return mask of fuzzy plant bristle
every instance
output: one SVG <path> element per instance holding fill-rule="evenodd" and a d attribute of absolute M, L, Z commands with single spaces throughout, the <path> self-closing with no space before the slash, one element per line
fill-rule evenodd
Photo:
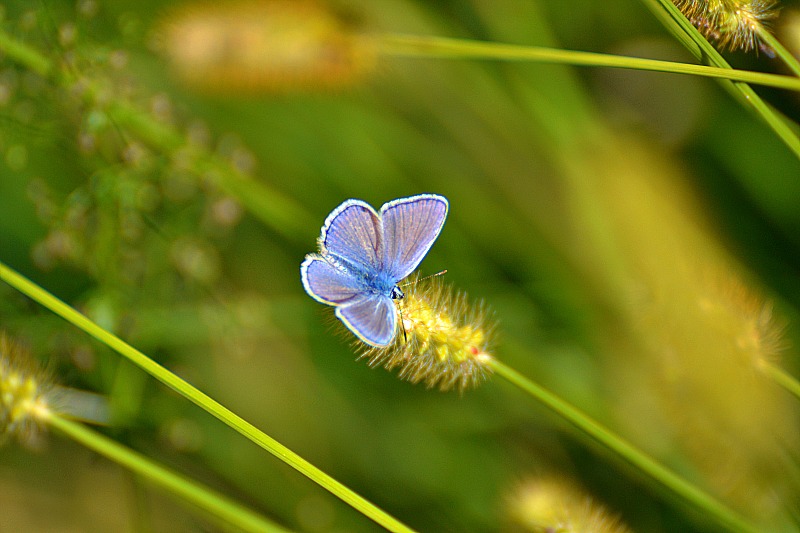
<path fill-rule="evenodd" d="M 772 0 L 673 0 L 673 2 L 696 27 L 709 39 L 715 42 L 723 49 L 748 51 L 761 46 L 759 35 L 778 14 L 778 6 L 776 1 Z"/>
<path fill-rule="evenodd" d="M 51 382 L 32 360 L 27 351 L 0 332 L 0 442 L 15 437 L 24 442 L 32 440 L 38 432 L 43 415 L 49 412 L 48 393 L 51 388 Z"/>
<path fill-rule="evenodd" d="M 361 353 L 359 358 L 367 358 L 371 367 L 382 366 L 390 370 L 397 369 L 399 377 L 414 383 L 423 382 L 429 388 L 438 387 L 442 390 L 448 390 L 455 387 L 462 391 L 480 384 L 491 372 L 490 363 L 492 359 L 490 348 L 494 326 L 483 304 L 472 304 L 465 293 L 455 293 L 448 287 L 435 279 L 420 281 L 413 280 L 403 285 L 406 297 L 399 301 L 398 331 L 394 340 L 389 346 L 383 348 L 367 347 Z"/>

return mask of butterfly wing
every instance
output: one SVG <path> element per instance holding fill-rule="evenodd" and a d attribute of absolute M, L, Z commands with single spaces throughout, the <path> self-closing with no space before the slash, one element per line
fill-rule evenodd
<path fill-rule="evenodd" d="M 332 305 L 344 305 L 362 296 L 363 286 L 360 277 L 335 262 L 333 258 L 310 253 L 301 265 L 301 279 L 307 293 L 320 302 Z"/>
<path fill-rule="evenodd" d="M 431 194 L 424 194 L 395 200 L 382 205 L 381 216 L 383 224 L 383 235 L 385 243 L 384 267 L 395 281 L 401 281 L 415 270 L 429 250 L 443 227 L 449 208 L 448 200 L 442 196 Z"/>
<path fill-rule="evenodd" d="M 345 263 L 367 273 L 375 273 L 381 267 L 384 255 L 383 246 L 383 233 L 381 219 L 371 206 L 362 201 L 352 199 L 344 202 L 328 216 L 323 226 L 320 240 L 321 254 L 332 254 Z"/>
<path fill-rule="evenodd" d="M 374 292 L 355 299 L 336 308 L 335 315 L 354 333 L 363 341 L 373 346 L 380 347 L 386 347 L 394 338 L 397 325 L 397 311 L 394 303 L 389 296 Z"/>
<path fill-rule="evenodd" d="M 390 295 L 393 284 L 409 275 L 420 263 L 440 233 L 448 211 L 448 202 L 443 196 L 425 194 L 407 198 L 395 200 L 384 205 L 379 216 L 371 206 L 359 200 L 348 200 L 335 209 L 326 220 L 320 236 L 320 254 L 310 254 L 301 265 L 301 276 L 306 291 L 318 301 L 336 306 L 336 316 L 363 341 L 373 346 L 384 347 L 391 343 L 395 336 L 397 327 L 397 310 Z"/>

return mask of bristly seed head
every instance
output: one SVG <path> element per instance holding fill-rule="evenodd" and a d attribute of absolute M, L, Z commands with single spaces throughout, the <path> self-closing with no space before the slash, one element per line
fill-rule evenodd
<path fill-rule="evenodd" d="M 397 368 L 401 378 L 416 383 L 423 382 L 430 388 L 437 386 L 443 391 L 456 387 L 461 391 L 479 385 L 491 372 L 490 346 L 494 327 L 483 304 L 472 305 L 465 293 L 455 294 L 438 280 L 432 278 L 418 283 L 415 278 L 403 286 L 405 298 L 395 301 L 399 311 L 397 333 L 393 342 L 385 348 L 366 347 L 361 350 L 360 358 L 367 358 L 371 367 L 381 365 L 390 370 Z"/>
<path fill-rule="evenodd" d="M 715 41 L 720 48 L 731 50 L 741 49 L 745 52 L 762 46 L 759 35 L 778 14 L 778 6 L 776 0 L 673 0 L 673 2 L 690 21 L 709 39 Z"/>
<path fill-rule="evenodd" d="M 27 352 L 8 338 L 4 333 L 0 332 L 0 442 L 14 436 L 25 442 L 30 442 L 37 434 L 42 416 L 49 411 L 47 395 L 51 387 L 50 381 L 31 359 Z"/>

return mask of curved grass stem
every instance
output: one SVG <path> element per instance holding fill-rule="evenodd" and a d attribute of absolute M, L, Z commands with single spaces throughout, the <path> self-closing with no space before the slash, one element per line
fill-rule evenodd
<path fill-rule="evenodd" d="M 640 0 L 653 14 L 698 60 L 716 67 L 733 70 L 729 64 L 714 47 L 692 24 L 670 0 Z M 800 157 L 800 138 L 787 119 L 768 105 L 750 86 L 743 82 L 730 80 L 722 80 L 723 87 L 731 94 L 744 106 L 753 110 L 799 159 Z"/>
<path fill-rule="evenodd" d="M 42 416 L 43 422 L 53 429 L 112 461 L 119 464 L 160 487 L 199 507 L 225 524 L 234 526 L 243 531 L 253 533 L 285 533 L 289 531 L 205 486 L 155 463 L 149 459 L 82 425 L 52 412 L 48 412 Z"/>
<path fill-rule="evenodd" d="M 779 367 L 767 361 L 761 363 L 760 367 L 762 371 L 774 381 L 788 392 L 793 395 L 798 399 L 800 399 L 800 382 L 786 371 Z"/>
<path fill-rule="evenodd" d="M 230 427 L 330 492 L 366 516 L 391 531 L 408 533 L 414 531 L 398 520 L 313 465 L 195 387 L 168 370 L 116 336 L 105 330 L 83 315 L 62 301 L 10 268 L 0 261 L 0 279 L 112 349 L 184 397 L 197 405 Z"/>
<path fill-rule="evenodd" d="M 788 68 L 795 74 L 793 75 L 800 77 L 800 61 L 790 52 L 783 45 L 774 35 L 763 27 L 759 26 L 758 29 L 758 36 L 761 41 L 769 47 L 784 64 Z"/>
<path fill-rule="evenodd" d="M 683 74 L 745 82 L 777 88 L 800 91 L 800 81 L 795 77 L 725 68 L 666 61 L 532 46 L 524 46 L 501 43 L 439 37 L 397 34 L 387 34 L 376 37 L 379 46 L 383 54 L 391 56 L 408 57 L 421 57 L 445 59 L 474 59 L 509 61 L 527 61 L 539 63 L 594 67 L 601 67 Z"/>
<path fill-rule="evenodd" d="M 733 511 L 704 491 L 667 468 L 569 403 L 497 360 L 492 360 L 491 365 L 494 372 L 530 395 L 560 417 L 595 441 L 616 454 L 625 461 L 653 479 L 693 506 L 706 512 L 721 525 L 734 531 L 755 533 L 759 530 Z"/>
<path fill-rule="evenodd" d="M 125 128 L 140 138 L 142 142 L 161 154 L 183 149 L 194 172 L 210 181 L 221 190 L 235 198 L 252 214 L 276 232 L 292 240 L 305 233 L 306 229 L 313 219 L 303 205 L 266 183 L 255 179 L 239 171 L 226 159 L 215 152 L 192 145 L 183 133 L 172 125 L 160 122 L 144 109 L 122 98 L 111 98 L 108 102 L 90 78 L 80 78 L 80 84 L 83 90 L 79 91 L 85 104 L 96 106 L 103 110 L 114 123 Z M 60 67 L 57 63 L 26 43 L 18 40 L 0 28 L 0 53 L 10 60 L 38 74 L 67 92 L 76 84 L 78 76 L 69 69 Z"/>

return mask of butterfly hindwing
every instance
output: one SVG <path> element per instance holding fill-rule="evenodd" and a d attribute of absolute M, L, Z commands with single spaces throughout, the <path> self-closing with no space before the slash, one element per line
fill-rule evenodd
<path fill-rule="evenodd" d="M 388 296 L 376 293 L 372 293 L 355 300 L 350 303 L 337 307 L 336 314 L 350 330 L 354 332 L 361 340 L 373 346 L 380 347 L 387 346 L 394 338 L 397 325 L 397 311 L 393 300 Z"/>
<path fill-rule="evenodd" d="M 333 262 L 333 258 L 328 258 L 315 254 L 309 254 L 301 265 L 301 277 L 304 287 L 309 295 L 321 302 L 333 305 L 341 305 L 360 297 L 363 291 L 363 284 L 360 278 L 341 266 Z"/>

